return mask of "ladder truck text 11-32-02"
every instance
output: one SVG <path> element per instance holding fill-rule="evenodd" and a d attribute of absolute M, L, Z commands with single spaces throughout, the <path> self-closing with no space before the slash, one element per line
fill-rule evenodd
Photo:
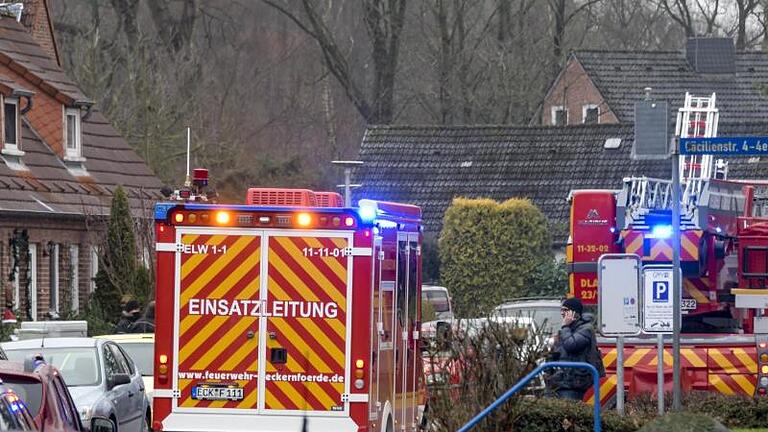
<path fill-rule="evenodd" d="M 157 259 L 156 331 L 153 415 L 153 429 L 165 431 L 414 431 L 421 425 L 425 396 L 418 348 L 421 292 L 421 210 L 416 206 L 360 199 L 357 207 L 344 207 L 340 194 L 296 189 L 251 188 L 244 205 L 210 204 L 190 190 L 174 193 L 178 200 L 155 205 L 155 227 Z"/>
<path fill-rule="evenodd" d="M 682 284 L 681 386 L 683 391 L 704 390 L 730 394 L 764 396 L 768 390 L 768 320 L 763 316 L 768 306 L 768 181 L 727 180 L 727 162 L 714 159 L 710 156 L 681 156 L 680 253 Z M 672 181 L 634 176 L 625 179 L 621 190 L 575 190 L 570 193 L 570 236 L 566 251 L 571 294 L 587 304 L 597 304 L 597 260 L 605 253 L 627 253 L 639 255 L 644 264 L 671 264 L 673 259 L 672 244 Z M 630 399 L 640 392 L 656 393 L 657 389 L 656 337 L 626 337 L 624 352 L 624 387 Z M 678 113 L 676 135 L 680 137 L 714 137 L 717 130 L 717 112 L 714 93 L 711 97 L 693 97 L 687 93 L 684 106 Z M 601 383 L 601 403 L 610 405 L 616 393 L 616 339 L 599 338 L 607 375 Z M 664 357 L 665 391 L 671 391 L 673 366 L 671 340 L 666 340 Z M 591 390 L 585 398 L 593 402 Z"/>

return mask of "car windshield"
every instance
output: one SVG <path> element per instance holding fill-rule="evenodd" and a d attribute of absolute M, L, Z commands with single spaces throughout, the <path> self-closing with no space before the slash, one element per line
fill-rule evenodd
<path fill-rule="evenodd" d="M 449 302 L 447 294 L 445 291 L 423 291 L 422 299 L 427 300 L 432 306 L 435 312 L 449 312 Z"/>
<path fill-rule="evenodd" d="M 519 316 L 522 317 L 531 317 L 535 322 L 537 327 L 544 329 L 547 333 L 552 333 L 561 322 L 560 308 L 559 304 L 550 306 L 546 305 L 517 305 L 506 307 L 502 306 L 499 311 L 500 316 L 511 317 Z"/>
<path fill-rule="evenodd" d="M 42 397 L 42 383 L 33 379 L 27 379 L 22 377 L 7 375 L 0 373 L 3 383 L 5 384 L 17 393 L 19 397 L 23 400 L 32 416 L 36 416 L 40 409 Z"/>
<path fill-rule="evenodd" d="M 143 377 L 144 376 L 153 376 L 153 367 L 154 343 L 138 343 L 118 342 L 123 349 L 131 358 L 137 366 Z"/>
<path fill-rule="evenodd" d="M 59 348 L 43 348 L 42 353 L 46 362 L 57 367 L 62 374 L 68 386 L 94 386 L 100 384 L 101 380 L 101 375 L 96 355 L 96 349 L 91 347 L 63 347 Z M 10 360 L 15 361 L 22 362 L 30 356 L 41 352 L 41 348 L 33 348 L 29 349 L 23 349 L 5 350 Z"/>

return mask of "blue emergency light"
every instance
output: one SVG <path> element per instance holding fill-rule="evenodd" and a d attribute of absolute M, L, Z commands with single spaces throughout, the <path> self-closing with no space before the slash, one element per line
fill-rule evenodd
<path fill-rule="evenodd" d="M 671 225 L 656 225 L 652 227 L 651 233 L 653 238 L 662 239 L 671 238 L 673 230 Z"/>
<path fill-rule="evenodd" d="M 360 217 L 363 222 L 373 222 L 376 218 L 378 214 L 378 208 L 375 202 L 368 200 L 360 200 L 359 205 L 358 213 Z"/>

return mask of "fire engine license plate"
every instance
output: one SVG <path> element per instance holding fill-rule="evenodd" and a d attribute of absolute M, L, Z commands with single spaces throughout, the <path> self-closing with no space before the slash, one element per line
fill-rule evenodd
<path fill-rule="evenodd" d="M 681 309 L 684 310 L 695 310 L 697 307 L 697 303 L 696 299 L 681 299 Z"/>
<path fill-rule="evenodd" d="M 243 399 L 243 388 L 216 387 L 196 386 L 192 390 L 192 398 L 198 400 L 232 400 L 234 401 Z"/>

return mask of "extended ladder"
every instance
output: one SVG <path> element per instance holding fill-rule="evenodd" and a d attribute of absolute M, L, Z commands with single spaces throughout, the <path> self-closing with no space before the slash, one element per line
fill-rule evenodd
<path fill-rule="evenodd" d="M 686 93 L 683 107 L 679 108 L 676 122 L 675 135 L 681 138 L 696 137 L 717 137 L 717 132 L 719 113 L 715 105 L 716 96 L 714 92 L 710 97 L 694 97 L 690 93 Z M 713 177 L 724 179 L 727 175 L 727 163 L 721 159 L 714 161 L 712 155 L 683 155 L 680 159 L 680 178 L 683 191 L 681 204 L 685 207 L 691 208 L 696 205 L 705 183 Z"/>

